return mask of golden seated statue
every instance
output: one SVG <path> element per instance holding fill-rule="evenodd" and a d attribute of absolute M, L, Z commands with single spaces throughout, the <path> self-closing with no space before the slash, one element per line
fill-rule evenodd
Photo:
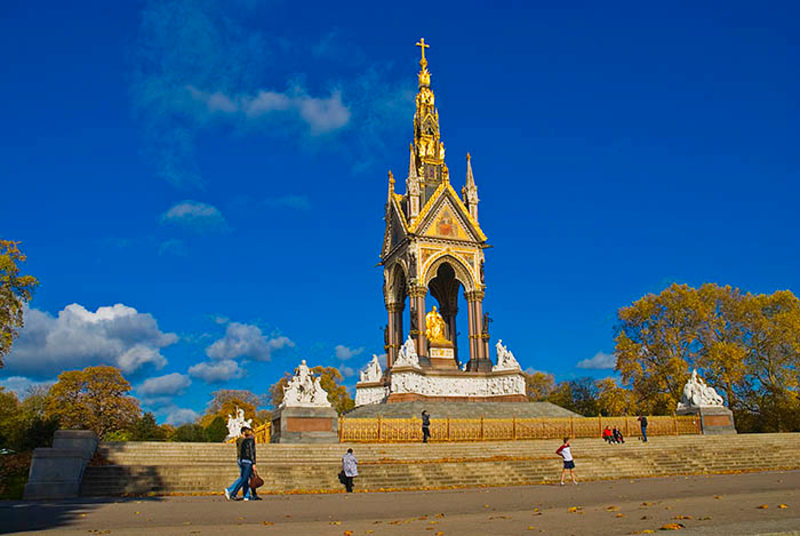
<path fill-rule="evenodd" d="M 450 344 L 450 341 L 446 337 L 446 325 L 444 320 L 440 313 L 436 310 L 438 309 L 434 305 L 432 311 L 428 313 L 425 318 L 426 336 L 429 342 L 436 344 L 439 343 Z"/>

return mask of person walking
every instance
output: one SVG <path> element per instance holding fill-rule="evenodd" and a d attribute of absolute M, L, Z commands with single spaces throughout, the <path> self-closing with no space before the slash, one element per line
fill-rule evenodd
<path fill-rule="evenodd" d="M 430 417 L 426 410 L 422 410 L 422 423 L 423 443 L 427 443 L 430 436 L 430 429 L 429 431 L 430 423 Z"/>
<path fill-rule="evenodd" d="M 648 441 L 646 433 L 646 430 L 648 425 L 648 421 L 646 416 L 640 415 L 637 420 L 640 422 L 641 432 L 641 439 L 644 443 Z"/>
<path fill-rule="evenodd" d="M 226 500 L 235 499 L 240 489 L 243 489 L 243 501 L 250 501 L 250 494 L 249 481 L 256 464 L 256 456 L 255 441 L 250 427 L 244 426 L 241 430 L 242 437 L 237 440 L 237 463 L 240 469 L 240 476 L 230 487 L 225 489 L 224 493 Z"/>
<path fill-rule="evenodd" d="M 358 462 L 353 453 L 353 448 L 348 448 L 347 452 L 342 459 L 342 470 L 344 474 L 344 482 L 347 493 L 353 493 L 354 477 L 358 476 L 358 471 L 357 466 Z"/>
<path fill-rule="evenodd" d="M 568 470 L 570 474 L 573 482 L 576 486 L 578 484 L 574 470 L 575 466 L 573 456 L 572 457 L 569 437 L 563 439 L 563 444 L 557 449 L 556 454 L 562 457 L 563 463 L 563 469 L 562 469 L 560 485 L 565 486 L 565 477 Z"/>

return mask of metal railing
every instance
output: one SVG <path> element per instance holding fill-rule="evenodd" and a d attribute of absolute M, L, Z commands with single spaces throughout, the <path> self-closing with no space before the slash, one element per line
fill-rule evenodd
<path fill-rule="evenodd" d="M 581 438 L 600 437 L 605 426 L 618 427 L 624 436 L 639 436 L 640 427 L 636 417 L 622 417 L 517 418 L 487 418 L 457 419 L 451 418 L 431 419 L 430 429 L 431 441 L 449 442 L 466 441 L 498 441 L 540 439 Z M 409 442 L 422 440 L 421 420 L 417 418 L 339 418 L 339 442 Z M 647 436 L 702 434 L 700 419 L 696 416 L 652 416 L 648 418 Z"/>

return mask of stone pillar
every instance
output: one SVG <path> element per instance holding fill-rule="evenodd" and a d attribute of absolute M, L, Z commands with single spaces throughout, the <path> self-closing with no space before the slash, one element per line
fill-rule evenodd
<path fill-rule="evenodd" d="M 449 333 L 449 338 L 453 345 L 454 353 L 454 358 L 457 362 L 458 354 L 456 317 L 457 319 L 457 309 L 451 309 L 453 310 L 448 309 L 447 314 L 442 313 L 448 327 Z"/>
<path fill-rule="evenodd" d="M 467 371 L 491 371 L 492 365 L 491 361 L 488 357 L 487 345 L 482 336 L 483 328 L 483 321 L 482 300 L 484 296 L 484 292 L 479 290 L 465 293 L 469 308 L 470 326 L 469 336 L 470 342 L 470 360 L 467 365 Z"/>
<path fill-rule="evenodd" d="M 402 342 L 402 312 L 404 308 L 404 304 L 400 303 L 390 303 L 386 305 L 388 315 L 388 344 L 386 349 L 387 355 L 387 368 L 390 368 L 396 359 Z"/>
<path fill-rule="evenodd" d="M 421 356 L 428 356 L 427 340 L 425 334 L 425 297 L 427 294 L 427 288 L 423 286 L 418 285 L 412 287 L 409 292 L 410 301 L 414 304 L 411 308 L 412 314 L 416 314 L 416 329 L 409 333 L 416 341 L 417 354 Z"/>

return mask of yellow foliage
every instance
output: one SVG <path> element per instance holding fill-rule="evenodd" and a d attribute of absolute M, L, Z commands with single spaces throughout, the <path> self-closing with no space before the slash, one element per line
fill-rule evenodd
<path fill-rule="evenodd" d="M 3 367 L 3 357 L 10 352 L 13 341 L 18 336 L 18 329 L 24 325 L 24 310 L 23 306 L 31 300 L 33 291 L 39 284 L 38 280 L 32 276 L 26 275 L 20 275 L 20 270 L 18 265 L 26 261 L 26 257 L 19 248 L 20 242 L 0 240 L 0 368 Z"/>
<path fill-rule="evenodd" d="M 131 389 L 129 382 L 123 377 L 119 369 L 111 366 L 98 366 L 72 371 L 67 371 L 60 374 L 57 381 L 49 391 L 46 402 L 46 412 L 48 417 L 57 417 L 62 428 L 92 429 L 102 438 L 111 432 L 128 428 L 141 414 L 138 400 L 128 395 Z"/>

